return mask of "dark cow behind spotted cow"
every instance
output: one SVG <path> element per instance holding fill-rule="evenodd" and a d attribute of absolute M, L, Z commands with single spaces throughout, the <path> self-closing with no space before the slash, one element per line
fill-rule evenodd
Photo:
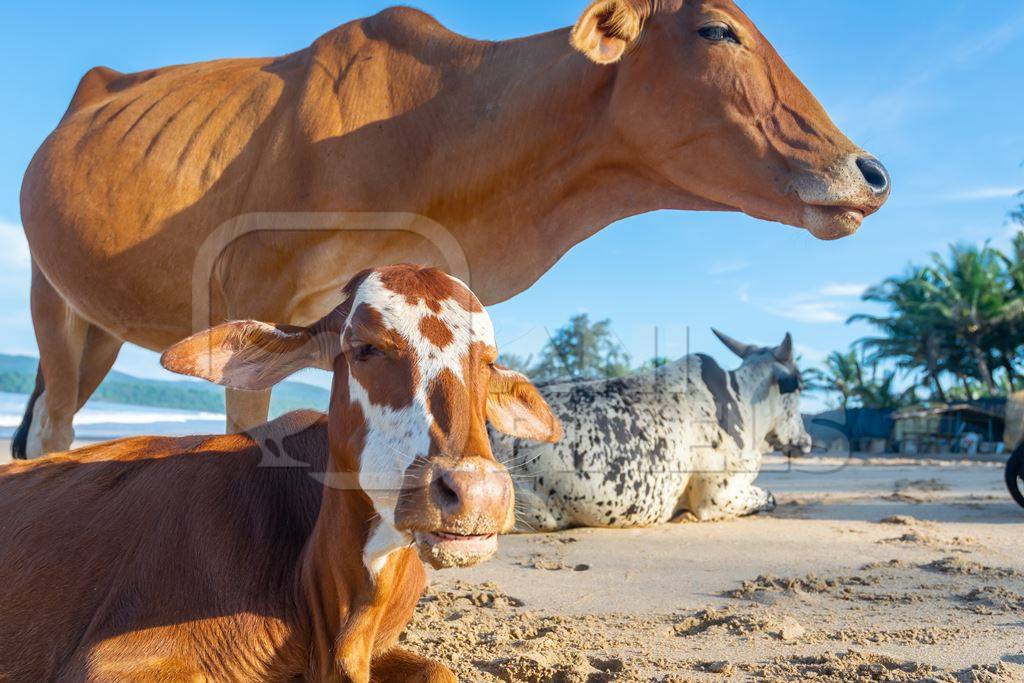
<path fill-rule="evenodd" d="M 703 521 L 735 517 L 774 509 L 773 495 L 753 484 L 761 468 L 762 454 L 769 449 L 806 453 L 812 445 L 799 412 L 800 376 L 794 361 L 791 335 L 774 349 L 743 344 L 715 331 L 722 341 L 744 361 L 735 371 L 724 371 L 710 356 L 691 355 L 647 373 L 616 379 L 554 383 L 541 388 L 541 393 L 562 422 L 566 434 L 558 444 L 535 444 L 493 433 L 495 455 L 517 472 L 518 529 L 552 531 L 575 526 L 632 527 L 663 523 L 686 512 Z"/>

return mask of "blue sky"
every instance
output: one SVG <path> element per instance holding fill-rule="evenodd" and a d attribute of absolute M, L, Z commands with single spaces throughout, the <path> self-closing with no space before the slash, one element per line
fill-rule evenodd
<path fill-rule="evenodd" d="M 504 350 L 524 354 L 537 351 L 548 333 L 577 311 L 613 320 L 615 331 L 637 360 L 651 356 L 656 325 L 662 355 L 683 354 L 689 326 L 691 351 L 710 351 L 731 367 L 734 363 L 709 333 L 713 325 L 744 341 L 775 342 L 791 330 L 805 358 L 814 362 L 832 349 L 843 348 L 868 330 L 843 324 L 849 314 L 865 308 L 857 299 L 862 289 L 957 240 L 1005 242 L 1010 229 L 1005 218 L 1016 191 L 1024 187 L 1024 81 L 1024 8 L 1018 0 L 986 0 L 983 13 L 968 0 L 833 0 L 747 0 L 740 3 L 849 136 L 884 161 L 895 179 L 892 199 L 854 237 L 833 243 L 818 242 L 806 232 L 733 214 L 661 212 L 624 220 L 574 249 L 528 292 L 491 310 Z M 28 308 L 28 255 L 20 232 L 18 196 L 22 174 L 35 149 L 60 118 L 82 73 L 100 63 L 124 71 L 220 57 L 275 55 L 301 48 L 331 27 L 394 3 L 365 0 L 279 3 L 251 1 L 214 3 L 64 2 L 7 4 L 0 12 L 0 87 L 6 94 L 0 124 L 0 352 L 36 353 Z M 416 3 L 454 30 L 479 38 L 502 39 L 571 25 L 586 2 L 422 0 Z M 150 377 L 161 374 L 154 354 L 126 347 L 117 368 Z"/>

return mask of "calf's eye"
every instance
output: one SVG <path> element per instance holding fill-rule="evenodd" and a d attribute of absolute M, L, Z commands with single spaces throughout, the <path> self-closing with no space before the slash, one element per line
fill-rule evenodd
<path fill-rule="evenodd" d="M 727 26 L 720 24 L 713 24 L 701 28 L 698 32 L 701 37 L 712 42 L 731 42 L 737 44 L 740 42 L 735 33 Z"/>
<path fill-rule="evenodd" d="M 382 356 L 384 352 L 372 345 L 366 344 L 355 349 L 354 356 L 355 360 L 358 362 L 369 360 L 372 358 Z"/>

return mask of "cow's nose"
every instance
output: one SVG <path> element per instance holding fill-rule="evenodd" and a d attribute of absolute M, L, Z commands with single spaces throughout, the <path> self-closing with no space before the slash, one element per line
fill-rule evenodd
<path fill-rule="evenodd" d="M 877 158 L 867 156 L 857 158 L 856 164 L 874 195 L 879 196 L 888 192 L 890 185 L 890 177 L 888 172 L 884 166 Z"/>
<path fill-rule="evenodd" d="M 431 497 L 445 518 L 472 517 L 491 517 L 502 519 L 503 510 L 507 508 L 512 493 L 509 475 L 502 469 L 495 469 L 492 462 L 491 466 L 461 467 L 440 470 L 436 473 L 431 485 Z"/>

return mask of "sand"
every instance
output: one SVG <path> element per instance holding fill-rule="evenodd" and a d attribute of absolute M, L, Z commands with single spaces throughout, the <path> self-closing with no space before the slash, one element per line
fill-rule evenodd
<path fill-rule="evenodd" d="M 672 524 L 639 530 L 578 529 L 552 534 L 503 537 L 497 558 L 476 568 L 431 573 L 432 583 L 403 639 L 406 646 L 444 660 L 466 681 L 926 681 L 1024 682 L 1024 511 L 1011 501 L 1003 485 L 1001 465 L 878 458 L 854 461 L 828 460 L 802 461 L 792 469 L 784 459 L 772 459 L 758 483 L 773 490 L 780 504 L 775 513 L 728 522 Z"/>
<path fill-rule="evenodd" d="M 404 639 L 409 647 L 442 658 L 466 681 L 701 681 L 705 680 L 834 681 L 1024 681 L 1024 512 L 1005 493 L 1000 465 L 890 459 L 803 462 L 796 471 L 777 458 L 759 482 L 775 492 L 780 504 L 776 513 L 728 522 L 671 524 L 642 530 L 583 530 L 502 538 L 498 557 L 477 568 L 432 573 L 433 583 Z"/>

